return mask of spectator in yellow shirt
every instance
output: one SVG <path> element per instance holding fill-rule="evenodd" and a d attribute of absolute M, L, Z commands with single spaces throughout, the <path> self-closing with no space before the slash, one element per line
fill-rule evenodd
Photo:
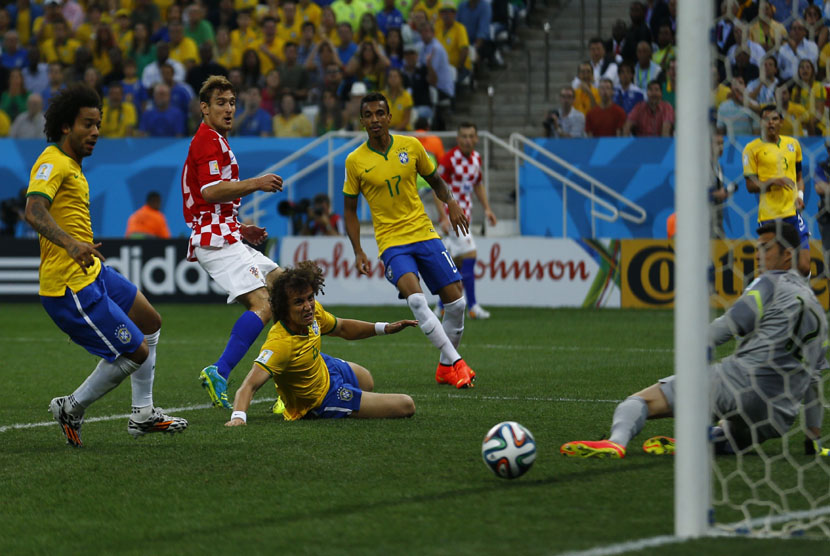
<path fill-rule="evenodd" d="M 472 65 L 469 55 L 469 40 L 465 26 L 456 20 L 456 6 L 452 0 L 444 0 L 439 15 L 439 19 L 435 26 L 435 37 L 442 45 L 447 52 L 450 64 L 457 69 L 457 83 L 463 82 L 471 72 Z"/>
<path fill-rule="evenodd" d="M 277 36 L 276 29 L 277 22 L 275 18 L 267 15 L 262 21 L 262 26 L 263 38 L 252 47 L 257 50 L 261 63 L 261 74 L 266 74 L 272 69 L 276 68 L 282 63 L 283 50 L 284 42 Z"/>
<path fill-rule="evenodd" d="M 214 51 L 213 57 L 215 62 L 221 65 L 227 70 L 233 67 L 241 65 L 241 53 L 232 44 L 228 27 L 224 26 L 219 26 L 216 32 L 216 42 L 213 47 Z"/>
<path fill-rule="evenodd" d="M 310 0 L 300 0 L 297 4 L 297 15 L 302 22 L 310 21 L 315 24 L 315 28 L 319 28 L 321 22 L 322 10 L 320 6 Z"/>
<path fill-rule="evenodd" d="M 237 14 L 237 24 L 238 28 L 230 32 L 230 42 L 235 52 L 239 53 L 240 57 L 242 52 L 246 49 L 254 46 L 259 41 L 259 37 L 257 33 L 252 27 L 252 10 L 245 9 Z"/>
<path fill-rule="evenodd" d="M 390 68 L 387 75 L 387 88 L 383 92 L 384 96 L 388 99 L 391 116 L 391 120 L 389 126 L 390 130 L 405 131 L 412 131 L 411 120 L 412 110 L 414 103 L 410 94 L 404 87 L 402 72 L 396 68 Z"/>
<path fill-rule="evenodd" d="M 422 9 L 426 14 L 428 19 L 431 23 L 435 24 L 438 19 L 438 15 L 442 5 L 441 0 L 421 0 L 413 6 L 413 10 L 418 9 Z"/>
<path fill-rule="evenodd" d="M 295 97 L 290 93 L 283 93 L 281 97 L 280 106 L 280 114 L 273 117 L 273 129 L 275 137 L 313 137 L 313 130 L 311 122 L 304 114 L 297 112 L 297 105 Z"/>
<path fill-rule="evenodd" d="M 591 64 L 587 62 L 584 62 L 579 65 L 577 75 L 579 82 L 578 86 L 574 90 L 574 99 L 573 108 L 585 114 L 600 103 L 599 94 L 597 88 L 593 86 L 593 70 Z"/>
<path fill-rule="evenodd" d="M 104 103 L 100 133 L 101 137 L 116 138 L 132 137 L 137 122 L 137 116 L 135 106 L 130 102 L 123 102 L 123 86 L 120 81 L 113 81 L 109 86 L 107 97 Z"/>
<path fill-rule="evenodd" d="M 52 23 L 51 28 L 54 36 L 43 43 L 43 54 L 47 62 L 58 62 L 65 66 L 71 66 L 75 61 L 76 50 L 82 45 L 76 40 L 69 37 L 67 22 L 62 18 Z"/>
<path fill-rule="evenodd" d="M 300 43 L 302 19 L 297 16 L 296 3 L 292 0 L 283 0 L 280 5 L 280 10 L 282 13 L 281 20 L 277 24 L 277 35 L 283 43 L 288 42 Z"/>
<path fill-rule="evenodd" d="M 170 48 L 169 57 L 181 63 L 188 70 L 201 62 L 196 43 L 184 34 L 184 28 L 181 21 L 171 21 L 168 26 L 170 38 Z"/>

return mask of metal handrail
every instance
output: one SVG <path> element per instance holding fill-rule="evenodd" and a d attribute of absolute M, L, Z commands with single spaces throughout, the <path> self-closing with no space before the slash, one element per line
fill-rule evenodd
<path fill-rule="evenodd" d="M 478 135 L 487 137 L 489 141 L 503 148 L 513 155 L 515 160 L 520 159 L 532 165 L 549 176 L 561 182 L 568 187 L 588 198 L 592 201 L 591 216 L 610 222 L 620 218 L 620 213 L 617 208 L 607 201 L 599 197 L 592 191 L 587 190 L 570 179 L 539 162 L 512 144 L 512 134 L 510 143 L 506 142 L 487 131 L 481 131 Z M 518 171 L 520 165 L 516 164 L 516 202 L 517 220 L 520 221 L 520 201 Z M 567 238 L 567 209 L 566 198 L 563 194 L 563 238 Z M 610 214 L 605 214 L 597 210 L 595 204 L 608 210 Z M 592 217 L 592 236 L 596 237 L 595 221 Z M 514 134 L 524 139 L 520 134 Z"/>
<path fill-rule="evenodd" d="M 619 217 L 625 220 L 638 224 L 642 224 L 646 220 L 647 216 L 645 209 L 583 171 L 519 133 L 511 133 L 509 140 L 511 144 L 518 143 L 529 146 L 552 161 L 588 182 L 591 186 L 592 192 L 595 188 L 631 209 L 633 213 L 619 211 Z"/>
<path fill-rule="evenodd" d="M 294 200 L 294 187 L 289 187 L 302 178 L 326 164 L 332 165 L 333 158 L 361 141 L 365 134 L 357 135 L 353 132 L 347 132 L 339 130 L 325 133 L 302 148 L 268 167 L 259 174 L 275 173 L 280 168 L 296 160 L 325 142 L 328 142 L 328 155 L 319 159 L 283 181 L 283 186 L 288 200 Z M 271 196 L 266 192 L 256 191 L 240 207 L 240 218 L 252 219 L 255 223 L 259 224 L 259 217 L 266 212 L 260 209 L 261 204 Z M 332 150 L 331 139 L 337 137 L 350 137 L 352 139 L 336 149 Z M 331 199 L 333 184 L 330 170 L 329 181 L 329 195 Z"/>

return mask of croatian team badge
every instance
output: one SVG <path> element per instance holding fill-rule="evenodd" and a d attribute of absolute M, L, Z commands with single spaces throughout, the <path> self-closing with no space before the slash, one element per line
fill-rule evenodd
<path fill-rule="evenodd" d="M 407 164 L 409 160 L 408 153 L 404 151 L 405 152 L 400 152 L 398 155 L 399 160 L 401 164 Z"/>
<path fill-rule="evenodd" d="M 131 334 L 129 330 L 125 324 L 120 324 L 116 329 L 116 336 L 119 341 L 123 344 L 128 344 L 132 338 Z"/>

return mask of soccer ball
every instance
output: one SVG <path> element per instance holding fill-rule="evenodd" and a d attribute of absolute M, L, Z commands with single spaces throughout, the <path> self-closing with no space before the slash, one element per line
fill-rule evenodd
<path fill-rule="evenodd" d="M 529 470 L 536 458 L 536 444 L 533 436 L 528 429 L 516 422 L 506 421 L 496 425 L 487 432 L 482 444 L 482 455 L 485 463 L 497 476 L 507 479 L 514 479 L 524 474 Z"/>

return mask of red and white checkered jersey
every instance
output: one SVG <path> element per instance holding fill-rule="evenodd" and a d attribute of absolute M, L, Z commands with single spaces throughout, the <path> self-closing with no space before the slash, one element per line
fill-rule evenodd
<path fill-rule="evenodd" d="M 241 240 L 237 216 L 240 203 L 240 197 L 229 202 L 209 203 L 204 200 L 202 193 L 205 188 L 221 181 L 239 181 L 239 168 L 235 157 L 229 146 L 227 139 L 203 122 L 191 141 L 181 180 L 183 197 L 183 209 L 185 221 L 192 231 L 189 243 L 187 259 L 191 261 L 195 260 L 194 247 L 221 247 Z"/>
<path fill-rule="evenodd" d="M 465 156 L 457 146 L 446 152 L 440 161 L 438 170 L 441 176 L 451 189 L 453 195 L 469 221 L 471 221 L 472 199 L 473 187 L 482 181 L 481 167 L 481 157 L 477 151 L 472 151 L 469 156 Z M 445 212 L 449 209 L 445 206 Z"/>

